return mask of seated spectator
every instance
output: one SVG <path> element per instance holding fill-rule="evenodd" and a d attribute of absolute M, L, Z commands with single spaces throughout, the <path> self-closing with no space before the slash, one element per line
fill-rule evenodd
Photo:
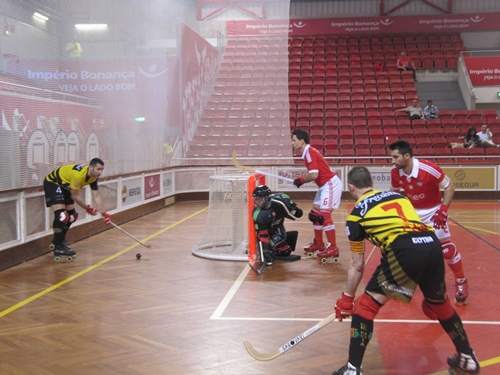
<path fill-rule="evenodd" d="M 432 119 L 438 119 L 439 117 L 439 112 L 438 108 L 434 105 L 433 104 L 432 100 L 428 100 L 427 102 L 427 106 L 423 109 L 425 119 L 427 120 Z"/>
<path fill-rule="evenodd" d="M 415 81 L 416 79 L 416 69 L 414 64 L 412 60 L 407 56 L 406 52 L 401 52 L 400 58 L 397 61 L 397 70 L 400 71 L 404 71 L 409 70 L 413 71 L 413 77 Z"/>
<path fill-rule="evenodd" d="M 491 131 L 489 130 L 488 125 L 484 124 L 483 123 L 481 130 L 482 131 L 478 133 L 478 135 L 482 142 L 482 147 L 485 148 L 489 148 L 500 147 L 500 145 L 495 144 L 492 139 L 493 136 Z"/>
<path fill-rule="evenodd" d="M 464 148 L 464 147 L 469 149 L 471 148 L 478 147 L 478 148 L 482 147 L 482 142 L 478 135 L 477 135 L 476 131 L 474 127 L 470 127 L 465 136 L 461 136 L 458 138 L 462 140 L 462 142 L 455 143 L 451 143 L 451 147 L 454 148 Z"/>
<path fill-rule="evenodd" d="M 412 106 L 397 110 L 395 112 L 403 111 L 405 112 L 409 112 L 409 119 L 411 120 L 418 119 L 422 119 L 424 118 L 424 114 L 421 107 L 419 105 L 417 100 L 413 100 L 412 105 Z"/>

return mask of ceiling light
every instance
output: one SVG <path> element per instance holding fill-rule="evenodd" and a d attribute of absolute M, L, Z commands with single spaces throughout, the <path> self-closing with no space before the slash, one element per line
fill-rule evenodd
<path fill-rule="evenodd" d="M 49 18 L 39 13 L 36 12 L 32 15 L 35 17 L 39 19 L 44 21 L 48 21 L 49 19 Z"/>
<path fill-rule="evenodd" d="M 109 26 L 106 24 L 75 24 L 75 28 L 82 30 L 102 30 L 107 28 Z"/>

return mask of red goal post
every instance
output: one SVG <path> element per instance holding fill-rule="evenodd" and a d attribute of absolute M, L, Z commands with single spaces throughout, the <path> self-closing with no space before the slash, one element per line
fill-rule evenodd
<path fill-rule="evenodd" d="M 253 203 L 252 192 L 257 186 L 266 184 L 266 178 L 264 174 L 256 173 L 248 177 L 247 188 L 247 193 L 248 215 L 248 257 L 249 261 L 254 262 L 256 261 L 257 253 L 257 241 L 253 219 L 252 213 L 254 208 Z"/>

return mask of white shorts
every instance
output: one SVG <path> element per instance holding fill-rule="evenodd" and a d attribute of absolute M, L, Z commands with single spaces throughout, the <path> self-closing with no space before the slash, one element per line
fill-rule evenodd
<path fill-rule="evenodd" d="M 441 205 L 439 205 L 429 209 L 415 209 L 420 218 L 424 223 L 429 225 L 433 227 L 436 235 L 442 243 L 450 241 L 451 234 L 449 228 L 448 221 L 443 229 L 435 229 L 433 226 L 434 223 L 431 220 L 436 211 L 437 212 Z"/>
<path fill-rule="evenodd" d="M 342 192 L 342 184 L 340 179 L 338 176 L 334 176 L 318 190 L 314 199 L 314 205 L 318 205 L 321 209 L 330 210 L 339 208 Z"/>

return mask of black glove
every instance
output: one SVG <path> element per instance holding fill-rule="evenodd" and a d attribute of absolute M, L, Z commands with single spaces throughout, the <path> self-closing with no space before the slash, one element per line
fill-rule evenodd
<path fill-rule="evenodd" d="M 295 178 L 293 182 L 293 183 L 297 188 L 301 188 L 299 187 L 301 186 L 305 183 L 304 178 L 305 177 L 301 177 L 299 178 Z"/>

